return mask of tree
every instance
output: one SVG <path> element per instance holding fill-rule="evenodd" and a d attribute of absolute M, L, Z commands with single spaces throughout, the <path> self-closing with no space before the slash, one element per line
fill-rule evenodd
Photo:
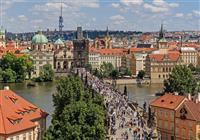
<path fill-rule="evenodd" d="M 13 70 L 9 68 L 4 71 L 2 71 L 2 78 L 3 82 L 8 83 L 10 83 L 15 82 L 17 77 L 15 71 L 13 71 Z"/>
<path fill-rule="evenodd" d="M 44 82 L 53 81 L 54 77 L 54 72 L 52 68 L 52 65 L 50 64 L 47 64 L 43 65 L 42 71 L 41 69 L 38 79 L 37 77 L 36 80 L 36 81 L 40 82 Z"/>
<path fill-rule="evenodd" d="M 108 63 L 104 62 L 103 63 L 100 67 L 101 70 L 103 74 L 103 77 L 109 77 L 111 72 L 114 70 L 114 65 L 113 67 L 112 63 Z"/>
<path fill-rule="evenodd" d="M 191 71 L 195 71 L 196 70 L 195 66 L 191 63 L 188 65 L 188 69 L 189 67 Z"/>
<path fill-rule="evenodd" d="M 88 63 L 88 64 L 85 65 L 85 69 L 90 72 L 92 71 L 92 65 Z"/>
<path fill-rule="evenodd" d="M 119 75 L 119 71 L 115 69 L 111 71 L 113 72 L 110 73 L 110 75 L 112 78 L 113 79 L 117 79 Z"/>
<path fill-rule="evenodd" d="M 106 135 L 104 123 L 105 116 L 106 112 L 103 103 L 103 98 L 100 94 L 96 94 L 95 98 L 92 98 L 92 90 L 85 89 L 83 82 L 78 76 L 69 75 L 68 77 L 63 77 L 58 81 L 55 94 L 53 94 L 53 100 L 55 108 L 53 115 L 52 123 L 46 132 L 43 140 L 56 140 L 54 139 L 62 140 L 67 140 L 65 139 L 74 140 L 85 140 L 89 139 L 98 140 L 104 140 Z"/>
<path fill-rule="evenodd" d="M 141 70 L 140 70 L 137 76 L 139 79 L 143 79 L 145 75 L 145 71 Z"/>
<path fill-rule="evenodd" d="M 16 76 L 16 80 L 15 81 L 13 80 L 11 81 L 17 82 L 21 82 L 25 80 L 27 75 L 29 75 L 33 69 L 33 65 L 32 61 L 29 56 L 25 55 L 21 56 L 22 57 L 17 57 L 13 54 L 11 53 L 7 53 L 7 54 L 3 56 L 2 60 L 0 62 L 0 67 L 2 70 L 3 71 L 7 70 L 5 69 L 10 69 L 15 72 Z"/>
<path fill-rule="evenodd" d="M 195 89 L 197 85 L 197 83 L 195 79 L 192 74 L 191 70 L 185 65 L 178 65 L 174 67 L 171 74 L 170 74 L 168 79 L 164 81 L 164 88 L 165 92 L 169 92 L 173 93 L 174 92 L 178 92 L 179 94 L 183 94 L 194 93 Z"/>

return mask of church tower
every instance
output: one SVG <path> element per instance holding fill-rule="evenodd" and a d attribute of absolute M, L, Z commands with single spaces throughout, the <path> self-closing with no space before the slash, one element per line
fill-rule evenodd
<path fill-rule="evenodd" d="M 167 40 L 165 39 L 165 35 L 164 31 L 163 24 L 161 24 L 161 29 L 160 27 L 159 35 L 157 43 L 157 48 L 161 51 L 159 52 L 165 54 L 168 53 L 168 48 L 169 48 Z"/>

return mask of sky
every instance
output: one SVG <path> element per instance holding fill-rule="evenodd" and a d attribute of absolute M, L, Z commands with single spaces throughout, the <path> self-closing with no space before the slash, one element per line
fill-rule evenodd
<path fill-rule="evenodd" d="M 200 0 L 62 0 L 64 24 L 63 30 L 75 30 L 77 26 L 82 26 L 84 30 L 106 30 L 108 25 L 109 30 L 139 31 L 158 31 L 160 28 L 160 24 L 163 23 L 164 27 L 167 31 L 200 30 Z M 1 18 L 1 25 L 9 31 L 12 32 L 29 32 L 36 31 L 39 29 L 45 30 L 48 28 L 51 30 L 58 29 L 58 20 L 60 13 L 61 0 L 0 0 L 1 4 L 1 8 L 0 12 Z"/>

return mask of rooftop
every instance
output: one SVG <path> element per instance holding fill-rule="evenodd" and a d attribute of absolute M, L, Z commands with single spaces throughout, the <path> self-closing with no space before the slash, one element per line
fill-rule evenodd
<path fill-rule="evenodd" d="M 175 110 L 182 102 L 184 99 L 187 99 L 183 96 L 168 94 L 166 94 L 154 100 L 150 103 L 150 106 L 158 107 L 163 108 Z"/>
<path fill-rule="evenodd" d="M 9 134 L 16 133 L 23 130 L 34 128 L 36 125 L 32 120 L 40 118 L 43 118 L 47 116 L 47 113 L 42 110 L 24 99 L 12 91 L 10 90 L 0 90 L 0 123 L 1 125 L 0 130 L 0 134 Z"/>

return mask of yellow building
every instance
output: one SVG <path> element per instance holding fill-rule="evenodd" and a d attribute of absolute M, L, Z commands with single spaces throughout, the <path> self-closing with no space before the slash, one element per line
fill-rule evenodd
<path fill-rule="evenodd" d="M 188 66 L 190 64 L 194 64 L 192 65 L 196 67 L 197 65 L 197 50 L 194 49 L 196 48 L 188 47 L 181 47 L 180 50 L 180 55 L 182 60 L 184 64 Z"/>
<path fill-rule="evenodd" d="M 181 58 L 180 57 L 180 53 L 177 51 L 169 51 L 168 54 L 157 54 L 155 53 L 147 55 L 146 62 L 146 75 L 151 79 L 151 83 L 163 83 L 164 80 L 170 77 L 169 76 L 169 75 L 174 67 L 175 66 L 181 64 L 182 64 Z"/>

